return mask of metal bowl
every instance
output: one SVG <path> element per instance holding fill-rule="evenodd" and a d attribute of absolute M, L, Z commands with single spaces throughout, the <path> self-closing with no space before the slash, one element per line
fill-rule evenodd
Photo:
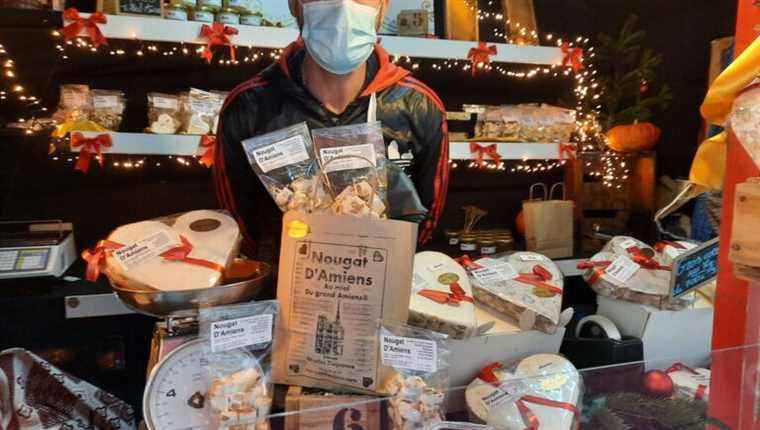
<path fill-rule="evenodd" d="M 246 265 L 250 268 L 248 276 L 242 279 L 234 279 L 231 283 L 209 288 L 185 290 L 167 291 L 146 290 L 123 287 L 111 281 L 111 287 L 126 306 L 141 314 L 162 318 L 172 314 L 195 311 L 199 308 L 239 303 L 249 301 L 259 293 L 265 285 L 269 284 L 272 270 L 272 266 L 263 262 L 246 261 Z"/>

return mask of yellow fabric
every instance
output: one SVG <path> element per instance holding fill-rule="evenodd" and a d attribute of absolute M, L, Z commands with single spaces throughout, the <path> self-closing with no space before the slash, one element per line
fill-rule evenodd
<path fill-rule="evenodd" d="M 104 132 L 108 131 L 107 129 L 96 123 L 92 121 L 88 120 L 81 120 L 79 121 L 69 121 L 61 124 L 56 127 L 52 134 L 52 137 L 61 138 L 66 136 L 69 132 L 76 131 L 81 131 Z"/>
<path fill-rule="evenodd" d="M 723 125 L 730 111 L 734 100 L 737 95 L 760 75 L 760 38 L 758 38 L 717 77 L 709 89 L 700 110 L 702 115 L 709 124 Z M 718 190 L 722 188 L 726 165 L 727 141 L 727 133 L 724 132 L 704 141 L 699 147 L 691 166 L 690 177 L 691 182 Z"/>

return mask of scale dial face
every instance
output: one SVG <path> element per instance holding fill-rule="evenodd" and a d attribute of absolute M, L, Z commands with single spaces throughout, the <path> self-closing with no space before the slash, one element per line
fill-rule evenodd
<path fill-rule="evenodd" d="M 207 343 L 200 339 L 196 339 L 188 342 L 176 348 L 157 364 L 151 372 L 145 390 L 143 402 L 143 410 L 147 427 L 152 430 L 208 429 L 208 416 L 205 401 L 208 382 L 205 366 L 208 349 Z"/>

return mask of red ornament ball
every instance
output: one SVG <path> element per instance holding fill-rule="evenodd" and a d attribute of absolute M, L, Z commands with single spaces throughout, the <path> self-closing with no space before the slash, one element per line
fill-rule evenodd
<path fill-rule="evenodd" d="M 642 382 L 644 392 L 650 396 L 659 397 L 671 397 L 674 391 L 674 385 L 672 380 L 668 374 L 659 370 L 653 370 L 645 373 Z"/>
<path fill-rule="evenodd" d="M 640 93 L 643 94 L 647 92 L 648 92 L 649 88 L 650 87 L 646 84 L 641 84 L 640 87 Z"/>

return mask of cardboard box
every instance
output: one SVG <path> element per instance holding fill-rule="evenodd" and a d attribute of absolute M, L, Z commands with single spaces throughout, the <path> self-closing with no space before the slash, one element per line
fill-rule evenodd
<path fill-rule="evenodd" d="M 622 335 L 638 337 L 642 340 L 647 368 L 659 368 L 664 364 L 680 361 L 688 365 L 697 367 L 706 365 L 710 361 L 713 317 L 713 308 L 709 306 L 691 308 L 678 311 L 665 311 L 641 304 L 599 296 L 597 313 L 606 317 L 613 321 Z"/>
<path fill-rule="evenodd" d="M 558 353 L 565 332 L 565 328 L 559 328 L 555 334 L 551 335 L 537 331 L 522 331 L 512 322 L 494 311 L 480 306 L 476 306 L 476 317 L 480 326 L 489 321 L 494 321 L 494 326 L 484 335 L 461 340 L 454 340 L 450 342 L 451 351 L 450 386 L 453 390 L 447 395 L 446 406 L 448 412 L 465 411 L 464 389 L 476 376 L 483 367 L 496 361 L 508 363 L 537 353 Z"/>
<path fill-rule="evenodd" d="M 328 430 L 350 428 L 360 428 L 366 430 L 381 430 L 382 415 L 380 410 L 382 402 L 376 397 L 346 394 L 335 394 L 291 385 L 288 389 L 285 401 L 285 430 Z"/>

